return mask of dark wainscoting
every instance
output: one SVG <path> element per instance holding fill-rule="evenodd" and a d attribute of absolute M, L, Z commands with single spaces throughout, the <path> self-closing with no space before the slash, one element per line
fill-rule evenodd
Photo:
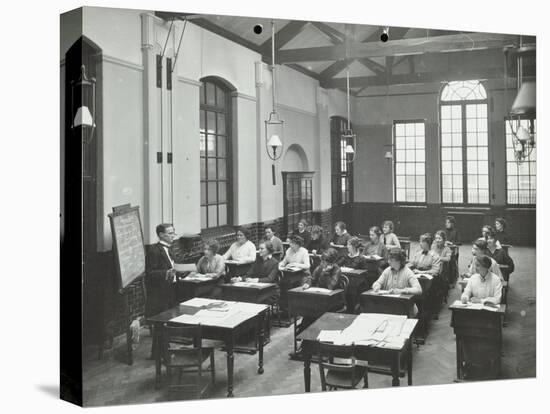
<path fill-rule="evenodd" d="M 496 217 L 503 217 L 508 223 L 507 231 L 512 240 L 513 245 L 536 246 L 536 209 L 507 208 L 502 206 L 496 206 L 485 208 L 458 208 L 432 204 L 424 206 L 402 206 L 391 203 L 367 203 L 355 202 L 351 208 L 351 234 L 368 234 L 368 229 L 374 225 L 380 225 L 385 220 L 390 220 L 394 222 L 396 234 L 400 236 L 408 236 L 415 240 L 421 234 L 427 232 L 433 232 L 444 228 L 445 217 L 452 214 L 455 218 L 462 243 L 469 243 L 480 236 L 482 224 L 493 224 Z"/>

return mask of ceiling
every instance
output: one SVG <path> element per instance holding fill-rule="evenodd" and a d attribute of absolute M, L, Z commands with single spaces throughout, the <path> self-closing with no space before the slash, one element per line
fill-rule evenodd
<path fill-rule="evenodd" d="M 395 27 L 389 27 L 389 40 L 385 43 L 379 40 L 383 27 L 377 26 L 290 20 L 273 20 L 275 31 L 276 64 L 283 64 L 318 80 L 322 87 L 346 90 L 346 67 L 349 66 L 351 93 L 358 96 L 372 86 L 412 84 L 476 78 L 503 78 L 505 70 L 503 47 L 518 47 L 521 37 L 517 35 Z M 175 19 L 186 19 L 203 28 L 260 53 L 264 62 L 271 64 L 271 19 L 263 18 L 156 12 L 156 15 L 168 21 Z M 535 77 L 535 59 L 533 53 L 524 60 L 523 76 Z M 515 76 L 517 64 L 512 52 L 508 61 L 508 76 Z M 535 45 L 535 36 L 522 36 L 523 45 Z M 253 29 L 255 25 L 263 25 L 262 34 L 256 34 Z"/>

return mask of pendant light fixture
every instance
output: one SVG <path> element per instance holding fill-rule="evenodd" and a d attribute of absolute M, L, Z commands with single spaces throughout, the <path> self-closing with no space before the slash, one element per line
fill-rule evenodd
<path fill-rule="evenodd" d="M 346 143 L 344 152 L 346 158 L 346 162 L 350 163 L 354 162 L 356 154 L 356 135 L 351 128 L 351 124 L 350 119 L 351 115 L 350 106 L 350 90 L 349 67 L 349 61 L 348 54 L 349 42 L 347 30 L 346 31 L 346 86 L 347 108 L 347 127 L 342 137 L 345 143 Z"/>
<path fill-rule="evenodd" d="M 284 122 L 276 111 L 275 104 L 276 95 L 275 66 L 275 27 L 273 19 L 271 22 L 272 30 L 271 44 L 272 48 L 271 76 L 272 78 L 272 110 L 267 120 L 265 120 L 265 143 L 268 156 L 272 161 L 278 160 L 281 156 L 283 151 L 284 129 Z M 276 185 L 275 167 L 275 162 L 272 165 L 272 181 L 273 185 Z"/>

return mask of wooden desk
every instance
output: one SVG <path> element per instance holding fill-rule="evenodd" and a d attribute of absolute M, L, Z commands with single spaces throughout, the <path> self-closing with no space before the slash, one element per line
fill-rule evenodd
<path fill-rule="evenodd" d="M 281 271 L 280 290 L 280 307 L 288 313 L 288 296 L 287 292 L 291 289 L 301 286 L 306 275 L 306 271 L 300 270 L 297 271 L 295 270 L 286 269 Z"/>
<path fill-rule="evenodd" d="M 178 301 L 180 302 L 196 297 L 205 297 L 209 295 L 213 290 L 216 285 L 219 281 L 218 279 L 196 279 L 187 277 L 183 279 L 179 279 L 177 283 L 178 297 Z"/>
<path fill-rule="evenodd" d="M 400 349 L 381 348 L 376 346 L 369 346 L 355 345 L 357 359 L 362 360 L 369 361 L 370 364 L 390 366 L 389 372 L 392 377 L 392 386 L 400 386 L 400 376 L 405 376 L 401 368 L 406 366 L 408 381 L 408 385 L 412 385 L 412 365 L 411 334 L 405 341 L 403 345 Z M 302 342 L 302 353 L 304 357 L 304 373 L 305 391 L 310 393 L 311 369 L 311 360 L 313 355 L 318 355 L 319 351 L 319 342 L 317 338 L 321 330 L 342 330 L 348 327 L 358 316 L 347 314 L 327 312 L 301 333 L 298 337 Z M 414 328 L 417 322 L 416 320 L 411 320 Z"/>
<path fill-rule="evenodd" d="M 297 331 L 297 318 L 299 316 L 316 319 L 325 313 L 337 310 L 341 308 L 345 305 L 345 301 L 344 290 L 340 289 L 323 292 L 316 292 L 310 289 L 304 290 L 301 286 L 288 291 L 288 295 L 289 315 L 293 322 L 294 328 L 294 354 L 297 350 L 297 343 L 296 339 Z"/>
<path fill-rule="evenodd" d="M 226 272 L 226 276 L 225 280 L 228 281 L 232 278 L 246 274 L 251 267 L 253 263 L 242 263 L 231 260 L 225 260 Z"/>
<path fill-rule="evenodd" d="M 402 315 L 406 315 L 411 319 L 414 315 L 415 295 L 401 294 L 399 296 L 385 295 L 375 293 L 371 290 L 359 294 L 359 301 L 362 313 L 380 313 Z"/>
<path fill-rule="evenodd" d="M 227 397 L 233 397 L 234 352 L 235 343 L 238 338 L 252 330 L 257 329 L 258 336 L 257 339 L 259 346 L 258 374 L 263 374 L 264 370 L 263 365 L 264 330 L 265 320 L 269 307 L 265 305 L 249 304 L 244 304 L 248 310 L 247 312 L 240 312 L 238 316 L 229 321 L 213 323 L 208 321 L 201 321 L 203 339 L 224 340 L 227 357 L 227 376 L 228 374 Z M 161 381 L 161 359 L 162 337 L 164 324 L 168 324 L 173 326 L 190 325 L 196 325 L 196 323 L 181 323 L 172 320 L 183 315 L 195 315 L 202 307 L 190 306 L 181 304 L 173 308 L 149 318 L 147 321 L 153 325 L 153 346 L 155 362 L 155 385 L 159 389 Z"/>
<path fill-rule="evenodd" d="M 456 348 L 457 380 L 496 379 L 500 376 L 501 362 L 502 334 L 502 324 L 506 306 L 501 304 L 498 310 L 482 310 L 465 307 L 458 300 L 450 306 L 452 313 L 451 325 L 456 336 Z"/>
<path fill-rule="evenodd" d="M 361 293 L 367 290 L 367 286 L 368 282 L 367 279 L 369 272 L 365 269 L 353 269 L 349 268 L 341 267 L 341 273 L 349 278 L 349 283 L 346 294 L 346 298 L 347 308 L 348 313 L 354 313 L 358 302 L 358 298 Z"/>

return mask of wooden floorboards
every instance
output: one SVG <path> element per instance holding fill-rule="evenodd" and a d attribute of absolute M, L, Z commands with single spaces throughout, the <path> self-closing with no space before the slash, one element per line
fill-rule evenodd
<path fill-rule="evenodd" d="M 151 340 L 147 330 L 143 328 L 141 341 L 136 348 L 133 366 L 129 366 L 122 362 L 122 348 L 116 348 L 100 361 L 94 359 L 95 351 L 85 357 L 83 379 L 85 406 L 144 403 L 194 398 L 186 394 L 170 395 L 165 388 L 156 391 L 154 384 L 154 361 L 147 359 L 150 353 Z M 510 252 L 516 264 L 516 269 L 511 278 L 507 318 L 508 325 L 503 331 L 504 339 L 502 373 L 502 379 L 535 377 L 536 373 L 536 353 L 535 248 L 514 247 Z M 257 355 L 235 354 L 235 397 L 241 397 L 302 393 L 304 389 L 303 374 L 303 363 L 289 359 L 288 354 L 292 349 L 292 328 L 273 328 L 270 342 L 265 348 L 263 376 L 257 374 Z M 455 339 L 450 324 L 450 312 L 445 306 L 438 320 L 433 321 L 425 344 L 413 349 L 413 382 L 415 386 L 423 385 L 452 384 L 456 373 Z M 226 398 L 226 361 L 224 352 L 216 350 L 216 387 L 209 393 L 209 398 Z M 369 373 L 369 384 L 371 389 L 391 387 L 391 377 Z M 460 269 L 464 269 L 471 255 L 469 246 L 462 246 L 460 250 Z M 320 391 L 319 375 L 317 365 L 312 365 L 312 391 Z M 449 304 L 460 295 L 456 288 L 450 292 Z M 402 378 L 402 386 L 407 383 Z"/>

